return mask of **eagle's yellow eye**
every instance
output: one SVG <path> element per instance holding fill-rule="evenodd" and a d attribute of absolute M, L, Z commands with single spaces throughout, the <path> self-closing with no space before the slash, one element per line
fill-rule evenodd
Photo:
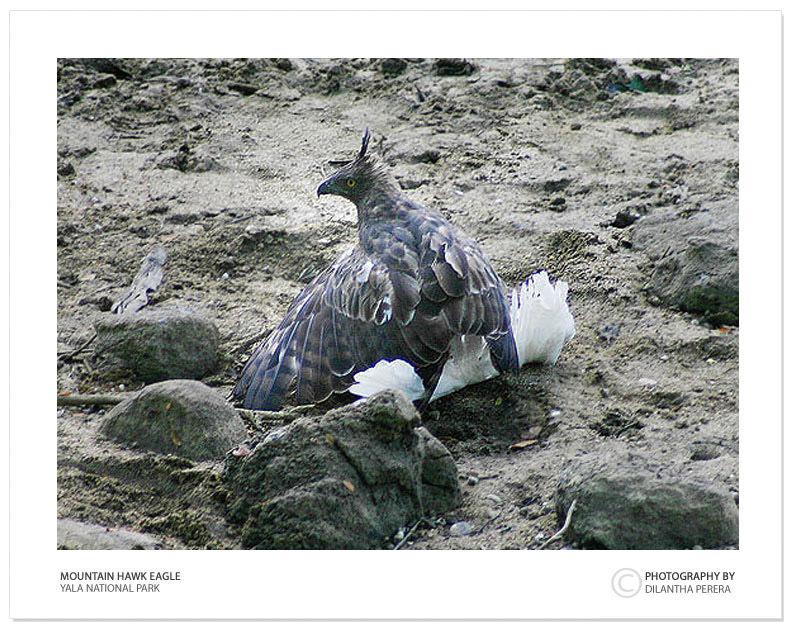
<path fill-rule="evenodd" d="M 348 178 L 347 177 L 346 182 L 347 187 L 351 188 L 355 187 L 356 183 L 356 180 L 352 178 Z"/>

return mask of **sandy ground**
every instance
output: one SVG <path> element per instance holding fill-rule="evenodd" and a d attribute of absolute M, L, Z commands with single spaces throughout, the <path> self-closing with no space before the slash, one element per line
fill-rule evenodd
<path fill-rule="evenodd" d="M 480 243 L 504 281 L 512 287 L 540 268 L 571 285 L 569 299 L 578 332 L 554 367 L 526 367 L 518 377 L 504 376 L 450 395 L 432 405 L 424 423 L 451 450 L 461 474 L 463 506 L 434 523 L 417 528 L 406 548 L 534 548 L 559 528 L 552 496 L 564 464 L 616 441 L 642 456 L 653 470 L 668 477 L 695 474 L 738 491 L 738 329 L 707 326 L 701 316 L 665 306 L 646 291 L 648 255 L 632 245 L 630 228 L 613 225 L 619 211 L 651 215 L 673 208 L 682 212 L 738 193 L 738 68 L 735 60 L 353 60 L 60 60 L 58 70 L 58 293 L 59 393 L 132 391 L 143 384 L 96 369 L 89 344 L 95 319 L 125 292 L 145 255 L 157 244 L 167 247 L 170 256 L 155 304 L 186 304 L 214 319 L 221 333 L 221 368 L 204 382 L 228 393 L 254 343 L 276 325 L 298 290 L 356 239 L 354 207 L 340 198 L 316 198 L 316 186 L 334 169 L 329 161 L 353 158 L 365 127 L 372 129 L 373 145 L 414 200 L 441 211 Z M 59 408 L 59 516 L 152 534 L 166 547 L 231 548 L 240 544 L 214 496 L 223 463 L 198 465 L 178 458 L 139 453 L 116 446 L 97 435 L 102 409 Z M 453 536 L 448 525 L 462 519 L 472 524 L 473 535 Z"/>

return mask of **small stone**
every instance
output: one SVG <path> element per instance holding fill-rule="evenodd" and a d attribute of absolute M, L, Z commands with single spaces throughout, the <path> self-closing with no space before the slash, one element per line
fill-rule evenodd
<path fill-rule="evenodd" d="M 250 448 L 246 445 L 242 444 L 236 448 L 231 451 L 231 457 L 243 457 L 247 456 L 250 452 Z"/>
<path fill-rule="evenodd" d="M 469 535 L 473 532 L 473 528 L 471 524 L 467 521 L 458 521 L 451 526 L 450 531 L 451 535 L 460 537 Z"/>
<path fill-rule="evenodd" d="M 544 428 L 544 425 L 535 425 L 531 427 L 524 433 L 520 434 L 522 438 L 528 440 L 534 440 L 538 439 Z"/>
<path fill-rule="evenodd" d="M 99 89 L 106 88 L 114 86 L 117 82 L 116 77 L 112 74 L 104 74 L 95 79 L 93 83 L 93 87 Z"/>
<path fill-rule="evenodd" d="M 653 387 L 657 386 L 658 382 L 655 380 L 649 378 L 643 377 L 639 379 L 638 378 L 637 384 L 643 387 Z"/>
<path fill-rule="evenodd" d="M 72 175 L 76 172 L 73 166 L 70 162 L 63 162 L 59 161 L 57 168 L 57 172 L 60 176 L 64 177 Z"/>
<path fill-rule="evenodd" d="M 475 65 L 465 59 L 447 58 L 440 58 L 442 59 L 437 59 L 434 65 L 435 72 L 440 76 L 457 76 L 474 74 L 475 69 Z"/>
<path fill-rule="evenodd" d="M 617 213 L 611 225 L 617 228 L 624 228 L 629 226 L 636 222 L 641 217 L 638 213 L 624 208 Z"/>
<path fill-rule="evenodd" d="M 498 504 L 502 502 L 502 501 L 501 497 L 495 494 L 488 494 L 485 498 L 495 504 Z"/>
<path fill-rule="evenodd" d="M 380 63 L 380 71 L 387 75 L 396 76 L 402 73 L 407 67 L 407 62 L 401 58 L 384 58 Z"/>
<path fill-rule="evenodd" d="M 706 461 L 715 459 L 721 456 L 721 449 L 715 444 L 702 442 L 694 445 L 690 458 L 693 461 Z"/>

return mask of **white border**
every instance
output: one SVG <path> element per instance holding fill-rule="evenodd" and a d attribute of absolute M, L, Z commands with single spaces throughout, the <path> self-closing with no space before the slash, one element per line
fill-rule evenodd
<path fill-rule="evenodd" d="M 781 462 L 778 437 L 782 401 L 779 380 L 781 253 L 778 248 L 781 69 L 780 15 L 776 13 L 435 13 L 168 13 L 19 12 L 11 14 L 11 283 L 10 468 L 12 472 L 11 517 L 11 614 L 18 618 L 546 618 L 767 618 L 780 616 Z M 358 552 L 55 552 L 55 409 L 50 400 L 55 380 L 55 59 L 60 56 L 362 56 L 565 57 L 569 56 L 740 57 L 741 261 L 741 550 L 729 552 Z M 624 566 L 645 570 L 736 570 L 735 596 L 711 598 L 616 597 L 609 586 L 612 574 Z M 60 595 L 59 570 L 106 569 L 180 570 L 185 578 L 160 598 Z"/>

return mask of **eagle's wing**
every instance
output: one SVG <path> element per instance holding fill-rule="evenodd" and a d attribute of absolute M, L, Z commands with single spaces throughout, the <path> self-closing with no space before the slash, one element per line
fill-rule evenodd
<path fill-rule="evenodd" d="M 487 339 L 494 365 L 499 371 L 518 370 L 518 357 L 511 329 L 509 307 L 501 282 L 488 260 L 476 243 L 438 214 L 404 201 L 409 210 L 404 216 L 404 222 L 372 222 L 360 231 L 361 245 L 364 251 L 385 264 L 393 291 L 393 313 L 404 350 L 399 357 L 407 359 L 416 366 L 423 379 L 430 380 L 435 371 L 441 369 L 453 339 L 460 335 L 479 335 Z"/>
<path fill-rule="evenodd" d="M 393 290 L 386 265 L 356 247 L 344 254 L 302 290 L 289 308 L 283 320 L 249 359 L 231 396 L 243 400 L 243 407 L 257 409 L 279 409 L 285 396 L 294 387 L 296 403 L 309 403 L 324 400 L 332 393 L 348 390 L 354 371 L 373 365 L 380 358 L 398 356 L 400 349 L 399 337 L 391 332 Z"/>
<path fill-rule="evenodd" d="M 403 359 L 414 365 L 430 393 L 448 355 L 452 340 L 459 335 L 480 335 L 487 339 L 494 365 L 500 371 L 517 369 L 517 353 L 510 326 L 509 309 L 499 279 L 477 245 L 435 213 L 424 211 L 410 215 L 405 223 L 373 223 L 360 231 L 360 245 L 343 255 L 305 287 L 292 304 L 281 323 L 251 357 L 231 395 L 250 409 L 278 409 L 294 385 L 295 401 L 299 404 L 322 401 L 334 392 L 346 391 L 353 382 L 353 375 L 376 364 L 379 360 Z"/>
<path fill-rule="evenodd" d="M 422 299 L 419 308 L 423 319 L 429 319 L 436 313 L 441 317 L 447 329 L 453 333 L 448 340 L 457 335 L 477 335 L 486 337 L 493 363 L 499 372 L 518 370 L 518 355 L 511 327 L 509 307 L 501 282 L 485 255 L 472 239 L 431 211 L 425 211 L 418 220 L 423 224 L 416 228 L 422 239 L 420 269 Z"/>

